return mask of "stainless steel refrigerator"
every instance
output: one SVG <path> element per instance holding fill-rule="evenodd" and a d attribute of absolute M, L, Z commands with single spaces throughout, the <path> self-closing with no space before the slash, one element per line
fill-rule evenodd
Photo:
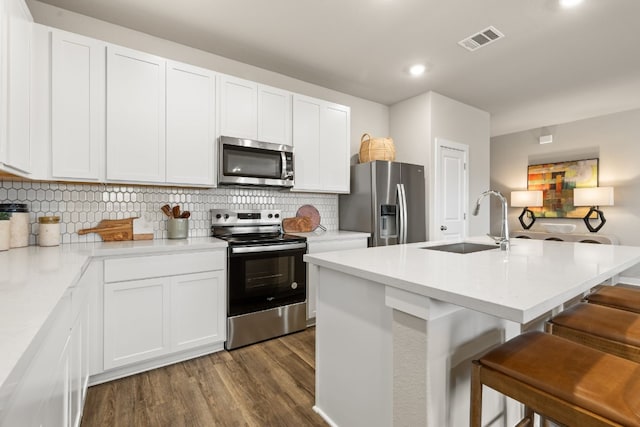
<path fill-rule="evenodd" d="M 426 241 L 425 175 L 423 166 L 405 163 L 382 161 L 375 161 L 351 166 L 350 194 L 339 196 L 339 229 L 371 233 L 368 246 L 382 246 Z"/>

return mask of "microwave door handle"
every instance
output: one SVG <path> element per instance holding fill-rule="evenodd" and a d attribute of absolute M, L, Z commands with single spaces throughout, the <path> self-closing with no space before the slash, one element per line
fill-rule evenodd
<path fill-rule="evenodd" d="M 281 179 L 283 180 L 287 179 L 287 175 L 288 175 L 286 167 L 287 165 L 286 159 L 286 155 L 284 151 L 282 151 L 280 152 L 281 158 Z"/>

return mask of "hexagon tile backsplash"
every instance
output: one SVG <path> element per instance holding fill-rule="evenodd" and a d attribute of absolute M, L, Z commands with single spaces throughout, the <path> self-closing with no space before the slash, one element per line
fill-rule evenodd
<path fill-rule="evenodd" d="M 154 224 L 154 238 L 166 238 L 166 218 L 159 208 L 165 204 L 174 205 L 179 204 L 182 210 L 190 210 L 189 236 L 194 237 L 210 235 L 210 208 L 239 210 L 244 209 L 280 209 L 284 218 L 294 216 L 301 205 L 312 204 L 317 208 L 321 216 L 321 223 L 329 230 L 338 230 L 338 195 L 311 193 L 294 193 L 269 189 L 229 188 L 206 189 L 103 184 L 74 184 L 66 183 L 0 180 L 0 203 L 27 203 L 30 211 L 31 234 L 30 245 L 35 245 L 38 231 L 37 217 L 56 215 L 61 217 L 62 243 L 101 241 L 100 235 L 93 233 L 82 236 L 77 235 L 78 230 L 95 226 L 103 219 L 116 219 L 143 216 Z"/>

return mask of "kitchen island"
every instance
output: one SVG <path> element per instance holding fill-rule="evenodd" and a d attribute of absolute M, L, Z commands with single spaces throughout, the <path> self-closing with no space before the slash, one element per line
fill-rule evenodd
<path fill-rule="evenodd" d="M 497 249 L 465 254 L 424 249 L 444 242 L 432 242 L 344 251 L 304 256 L 317 278 L 316 409 L 330 424 L 340 426 L 386 426 L 395 425 L 468 426 L 469 361 L 496 345 L 530 328 L 539 328 L 549 315 L 562 308 L 563 304 L 640 262 L 640 247 L 526 240 L 512 240 L 511 250 L 506 253 Z M 517 422 L 519 406 L 487 392 L 485 399 L 486 422 L 506 417 L 507 426 Z M 479 238 L 466 240 L 486 244 L 491 240 Z"/>

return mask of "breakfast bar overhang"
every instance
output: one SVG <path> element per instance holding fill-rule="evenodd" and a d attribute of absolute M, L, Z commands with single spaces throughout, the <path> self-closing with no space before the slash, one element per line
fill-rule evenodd
<path fill-rule="evenodd" d="M 333 426 L 362 426 L 421 425 L 432 427 L 468 425 L 469 391 L 469 361 L 496 345 L 530 328 L 539 328 L 543 321 L 566 303 L 640 262 L 640 247 L 517 239 L 513 241 L 509 251 L 494 249 L 464 254 L 425 249 L 443 242 L 431 242 L 305 255 L 309 268 L 309 280 L 316 282 L 317 296 L 316 363 L 316 410 Z M 485 394 L 484 412 L 491 419 L 505 418 L 507 425 L 513 425 L 519 420 L 520 406 L 512 401 L 506 402 L 496 394 Z M 492 241 L 486 238 L 473 238 L 466 241 L 486 244 Z"/>

